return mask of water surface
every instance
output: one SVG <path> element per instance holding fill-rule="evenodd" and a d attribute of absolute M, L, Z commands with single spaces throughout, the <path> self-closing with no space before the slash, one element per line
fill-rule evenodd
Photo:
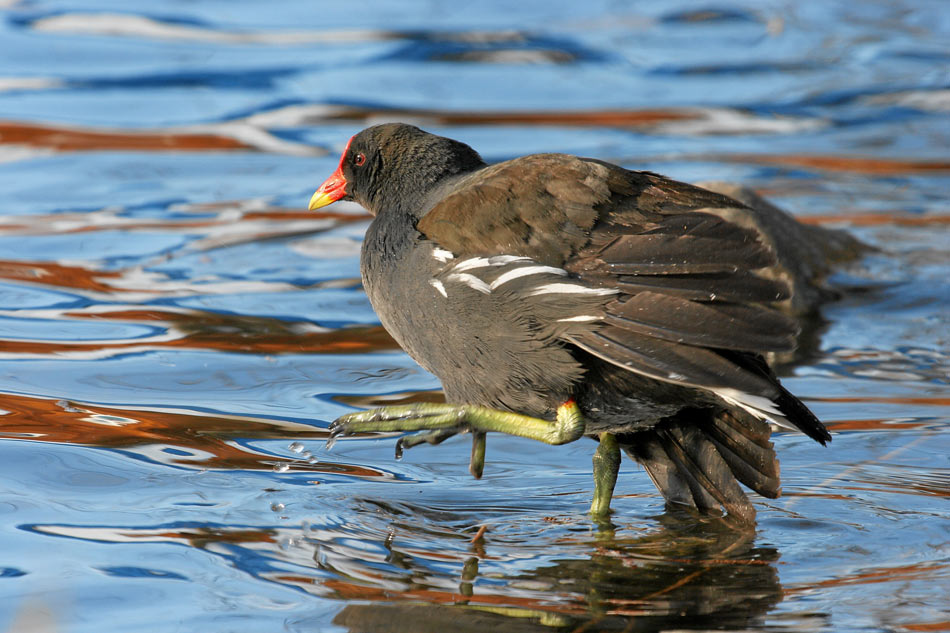
<path fill-rule="evenodd" d="M 950 338 L 950 208 L 950 13 L 940 1 L 663 3 L 310 3 L 11 0 L 0 3 L 0 540 L 0 631 L 161 631 L 637 631 L 699 629 L 826 631 L 950 631 Z M 755 499 L 760 518 L 754 535 L 668 513 L 645 472 L 626 461 L 618 487 L 612 531 L 588 521 L 592 441 L 555 447 L 491 436 L 485 478 L 468 477 L 466 439 L 413 449 L 397 462 L 392 439 L 351 439 L 324 451 L 328 421 L 357 407 L 439 398 L 437 381 L 409 360 L 382 330 L 359 285 L 358 251 L 368 218 L 359 207 L 342 203 L 313 214 L 303 210 L 312 190 L 333 170 L 347 138 L 370 122 L 407 120 L 472 144 L 491 162 L 541 150 L 585 154 L 687 180 L 728 180 L 751 186 L 805 221 L 845 229 L 878 249 L 831 279 L 843 298 L 822 308 L 814 336 L 783 370 L 785 384 L 827 422 L 835 441 L 825 450 L 803 436 L 777 432 L 785 495 L 776 501 Z"/>

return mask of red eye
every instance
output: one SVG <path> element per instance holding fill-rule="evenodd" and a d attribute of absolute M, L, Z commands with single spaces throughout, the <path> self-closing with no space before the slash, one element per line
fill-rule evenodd
<path fill-rule="evenodd" d="M 365 155 L 362 153 L 357 153 L 354 159 L 354 164 L 357 166 L 361 166 L 365 163 L 366 159 Z"/>

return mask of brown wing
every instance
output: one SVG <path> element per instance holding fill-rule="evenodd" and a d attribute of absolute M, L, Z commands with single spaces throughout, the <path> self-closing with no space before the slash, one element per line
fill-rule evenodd
<path fill-rule="evenodd" d="M 591 230 L 599 220 L 600 208 L 611 199 L 612 194 L 606 181 L 610 171 L 601 165 L 562 155 L 544 154 L 529 156 L 491 166 L 476 172 L 454 186 L 451 193 L 443 198 L 417 224 L 418 231 L 457 255 L 474 254 L 509 254 L 527 256 L 539 263 L 561 266 L 589 243 Z"/>
<path fill-rule="evenodd" d="M 705 210 L 743 206 L 730 198 L 647 172 L 634 172 L 594 160 L 551 154 L 528 156 L 496 165 L 467 176 L 417 223 L 419 231 L 458 257 L 497 254 L 525 256 L 539 263 L 566 269 L 573 279 L 591 287 L 616 289 L 619 293 L 605 298 L 599 321 L 577 324 L 564 338 L 618 366 L 662 380 L 705 388 L 772 398 L 778 393 L 770 380 L 733 362 L 715 350 L 762 352 L 794 349 L 797 327 L 794 321 L 768 306 L 789 296 L 787 286 L 772 269 L 774 256 L 753 231 L 736 226 Z M 752 406 L 769 410 L 763 400 Z"/>

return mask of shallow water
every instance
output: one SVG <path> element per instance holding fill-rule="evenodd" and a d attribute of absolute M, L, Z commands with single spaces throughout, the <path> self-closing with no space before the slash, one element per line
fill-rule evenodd
<path fill-rule="evenodd" d="M 153 2 L 0 0 L 0 572 L 0 631 L 150 631 L 565 631 L 695 629 L 882 631 L 950 631 L 950 281 L 950 154 L 950 13 L 941 1 L 662 3 L 324 3 Z M 842 228 L 880 249 L 832 278 L 844 296 L 823 309 L 813 342 L 783 369 L 785 384 L 808 403 L 835 435 L 827 450 L 800 435 L 777 433 L 785 495 L 776 501 L 756 499 L 760 522 L 754 536 L 668 514 L 645 473 L 625 462 L 614 502 L 614 530 L 598 530 L 588 519 L 592 441 L 555 448 L 491 436 L 485 478 L 470 479 L 465 438 L 411 450 L 396 462 L 391 439 L 351 439 L 324 450 L 327 422 L 355 407 L 438 397 L 438 383 L 403 354 L 382 330 L 358 284 L 358 249 L 367 218 L 354 204 L 305 213 L 309 194 L 333 169 L 346 139 L 370 122 L 406 119 L 472 144 L 490 161 L 538 151 L 578 152 L 688 180 L 729 180 L 753 187 L 806 221 Z"/>

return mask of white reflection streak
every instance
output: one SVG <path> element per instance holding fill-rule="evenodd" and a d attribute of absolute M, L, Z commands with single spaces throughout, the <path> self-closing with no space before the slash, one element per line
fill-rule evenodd
<path fill-rule="evenodd" d="M 816 130 L 829 126 L 829 121 L 822 119 L 778 116 L 768 117 L 758 116 L 752 113 L 730 108 L 680 108 L 675 111 L 693 115 L 693 117 L 657 123 L 654 131 L 661 134 L 673 134 L 691 136 L 699 136 L 723 134 L 791 134 Z"/>
<path fill-rule="evenodd" d="M 139 37 L 158 39 L 231 44 L 298 45 L 317 43 L 346 43 L 389 40 L 396 36 L 390 31 L 370 29 L 289 31 L 252 31 L 246 32 L 226 31 L 195 26 L 168 23 L 137 15 L 106 13 L 92 14 L 63 14 L 38 19 L 31 24 L 36 31 L 114 36 Z"/>
<path fill-rule="evenodd" d="M 4 92 L 23 91 L 33 91 L 57 89 L 65 86 L 66 82 L 59 78 L 49 77 L 0 77 L 0 93 Z M 2 7 L 2 2 L 0 2 L 0 7 Z"/>
<path fill-rule="evenodd" d="M 18 353 L 0 352 L 0 360 L 47 360 L 53 357 L 59 360 L 101 360 L 123 355 L 153 352 L 168 351 L 168 349 L 160 346 L 150 345 L 136 346 L 106 347 L 92 350 L 70 351 L 59 351 L 44 353 Z"/>

